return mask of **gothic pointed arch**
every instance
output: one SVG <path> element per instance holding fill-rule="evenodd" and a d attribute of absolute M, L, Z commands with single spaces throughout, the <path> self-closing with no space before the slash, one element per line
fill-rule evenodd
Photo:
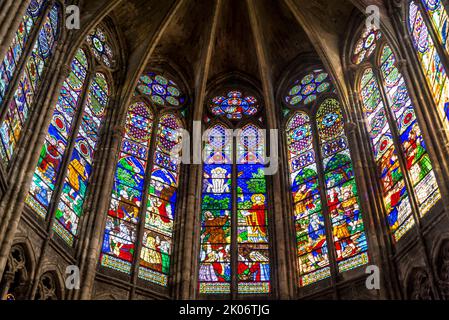
<path fill-rule="evenodd" d="M 242 84 L 225 84 L 228 79 L 223 77 L 224 82 L 216 83 L 210 91 L 207 102 L 204 120 L 204 131 L 201 213 L 201 225 L 198 288 L 200 296 L 209 297 L 218 295 L 229 296 L 256 296 L 272 294 L 271 261 L 272 240 L 270 238 L 270 197 L 268 187 L 268 179 L 264 172 L 266 151 L 268 145 L 266 140 L 263 102 L 256 90 Z"/>
<path fill-rule="evenodd" d="M 428 273 L 422 268 L 416 267 L 411 270 L 408 277 L 406 291 L 407 299 L 414 300 L 434 300 L 434 295 L 432 291 L 432 286 L 429 277 Z"/>
<path fill-rule="evenodd" d="M 441 198 L 440 192 L 425 141 L 409 90 L 409 86 L 403 75 L 395 52 L 381 30 L 371 27 L 362 26 L 351 49 L 350 61 L 354 66 L 355 75 L 354 89 L 361 104 L 361 112 L 370 140 L 371 156 L 377 167 L 377 176 L 381 189 L 386 219 L 393 242 L 398 242 L 415 225 L 417 220 L 425 216 Z"/>
<path fill-rule="evenodd" d="M 84 207 L 89 193 L 89 184 L 94 171 L 95 156 L 104 130 L 104 124 L 110 113 L 110 98 L 114 93 L 114 80 L 112 72 L 120 60 L 116 51 L 113 50 L 114 45 L 113 34 L 101 23 L 90 32 L 70 63 L 70 73 L 62 84 L 57 102 L 54 108 L 52 117 L 34 174 L 28 194 L 25 201 L 38 219 L 48 222 L 58 237 L 69 247 L 74 247 L 79 238 L 80 228 L 80 222 L 83 218 Z"/>
<path fill-rule="evenodd" d="M 298 288 L 309 286 L 318 282 L 364 265 L 369 261 L 368 248 L 357 185 L 355 179 L 348 139 L 345 130 L 345 117 L 330 75 L 321 67 L 317 65 L 309 67 L 295 75 L 289 81 L 287 89 L 283 91 L 281 108 L 284 118 L 282 122 L 286 134 L 285 138 L 288 160 L 290 190 L 293 210 L 292 214 L 295 233 Z"/>
<path fill-rule="evenodd" d="M 57 271 L 47 271 L 40 276 L 39 281 L 37 286 L 37 290 L 34 299 L 37 300 L 46 301 L 55 300 L 59 300 L 63 299 L 62 285 L 56 272 Z"/>
<path fill-rule="evenodd" d="M 28 298 L 27 296 L 30 288 L 31 281 L 31 277 L 33 273 L 34 265 L 29 246 L 25 243 L 16 243 L 11 249 L 9 254 L 7 263 L 0 285 L 1 295 L 0 300 L 24 300 Z"/>
<path fill-rule="evenodd" d="M 120 151 L 116 159 L 116 167 L 110 203 L 107 215 L 100 258 L 100 266 L 103 273 L 123 278 L 134 283 L 133 276 L 143 286 L 149 286 L 166 292 L 170 288 L 173 274 L 173 251 L 175 247 L 174 239 L 177 219 L 180 212 L 178 193 L 181 178 L 183 133 L 187 127 L 185 119 L 189 111 L 189 103 L 184 84 L 169 72 L 160 67 L 155 66 L 146 70 L 139 78 L 129 105 L 127 109 L 122 131 Z"/>

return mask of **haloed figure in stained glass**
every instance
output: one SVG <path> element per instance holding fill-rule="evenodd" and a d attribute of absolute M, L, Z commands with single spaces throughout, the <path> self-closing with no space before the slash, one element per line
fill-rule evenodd
<path fill-rule="evenodd" d="M 207 138 L 204 148 L 203 185 L 201 221 L 199 281 L 199 290 L 200 294 L 257 294 L 266 294 L 271 292 L 270 280 L 268 216 L 268 204 L 266 180 L 264 170 L 265 140 L 261 129 L 262 121 L 256 121 L 239 128 L 238 122 L 242 120 L 254 119 L 262 111 L 259 102 L 253 95 L 246 95 L 240 90 L 232 90 L 224 94 L 210 99 L 209 112 L 217 121 L 225 120 L 208 127 L 205 133 Z M 239 129 L 234 141 L 233 128 Z M 237 280 L 232 280 L 235 273 Z"/>
<path fill-rule="evenodd" d="M 93 170 L 93 164 L 108 106 L 110 93 L 110 84 L 108 79 L 110 75 L 111 69 L 104 69 L 103 60 L 95 59 L 96 48 L 89 45 L 92 34 L 100 32 L 104 34 L 102 46 L 109 48 L 113 47 L 101 27 L 96 27 L 87 37 L 84 45 L 78 49 L 71 63 L 71 70 L 69 76 L 63 82 L 36 168 L 26 202 L 39 217 L 46 219 L 54 213 L 53 230 L 70 246 L 74 246 L 78 233 L 79 222 L 82 217 L 84 203 L 88 192 L 89 181 Z M 55 183 L 62 177 L 62 182 L 59 186 Z M 82 98 L 84 93 L 86 97 L 84 102 Z M 91 77 L 87 76 L 91 70 Z M 101 68 L 102 72 L 96 71 Z M 81 119 L 78 126 L 78 119 Z"/>
<path fill-rule="evenodd" d="M 377 166 L 388 224 L 394 241 L 399 241 L 416 223 L 412 212 L 416 210 L 416 216 L 421 217 L 427 214 L 441 197 L 431 162 L 417 117 L 405 79 L 398 68 L 396 55 L 379 30 L 364 27 L 355 48 L 352 60 L 356 65 L 360 65 L 359 71 L 360 79 L 358 84 L 362 105 L 363 114 L 365 118 L 373 152 L 374 160 Z M 430 44 L 425 37 L 420 39 Z M 423 25 L 420 32 L 425 32 Z M 432 75 L 433 79 L 441 76 Z M 425 61 L 432 56 L 428 55 Z"/>
<path fill-rule="evenodd" d="M 111 200 L 106 225 L 100 262 L 102 267 L 130 275 L 135 270 L 138 274 L 139 279 L 164 287 L 168 287 L 170 272 L 173 243 L 174 227 L 181 160 L 181 150 L 182 138 L 180 130 L 184 127 L 181 114 L 186 111 L 186 98 L 179 86 L 167 77 L 155 72 L 146 72 L 140 77 L 132 103 L 127 109 L 125 128 L 115 174 Z M 155 150 L 152 155 L 149 150 Z M 140 246 L 140 252 L 136 251 Z"/>
<path fill-rule="evenodd" d="M 354 177 L 348 141 L 344 131 L 344 120 L 340 104 L 329 76 L 323 69 L 316 69 L 292 83 L 284 99 L 284 113 L 287 117 L 285 126 L 290 170 L 292 196 L 294 207 L 293 220 L 295 225 L 298 262 L 299 286 L 307 286 L 331 276 L 331 264 L 336 265 L 337 272 L 342 272 L 362 266 L 368 262 L 367 245 L 356 183 Z M 337 261 L 331 261 L 329 251 L 334 250 Z M 318 137 L 319 150 L 315 150 L 314 137 Z M 321 198 L 324 191 L 326 199 Z M 330 230 L 325 226 L 330 225 Z"/>

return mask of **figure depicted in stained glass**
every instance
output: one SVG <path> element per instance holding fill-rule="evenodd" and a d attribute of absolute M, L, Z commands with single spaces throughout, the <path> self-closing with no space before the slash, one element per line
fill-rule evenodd
<path fill-rule="evenodd" d="M 263 164 L 264 152 L 264 142 L 260 128 L 253 124 L 249 124 L 239 130 L 237 146 L 233 146 L 230 130 L 221 124 L 216 124 L 207 130 L 208 137 L 205 147 L 205 164 L 203 170 L 202 223 L 199 280 L 199 289 L 202 294 L 229 294 L 232 280 L 232 274 L 236 273 L 238 282 L 238 294 L 258 294 L 270 292 L 270 271 L 268 243 L 267 190 Z M 245 106 L 232 105 L 244 99 L 240 91 L 232 91 L 229 95 L 230 101 L 223 104 L 214 107 L 217 114 L 230 119 L 238 119 L 245 116 Z M 238 246 L 237 251 L 231 251 L 231 228 L 233 224 L 237 224 L 237 232 L 236 239 Z M 236 175 L 232 167 L 233 149 L 237 152 Z M 231 186 L 234 181 L 237 187 L 237 195 L 234 200 Z M 237 261 L 237 266 L 235 270 L 231 266 L 231 261 Z M 237 207 L 233 208 L 233 200 L 237 201 Z M 226 100 L 224 97 L 220 103 Z"/>
<path fill-rule="evenodd" d="M 125 128 L 117 164 L 114 184 L 108 216 L 111 221 L 118 221 L 118 225 L 123 226 L 123 230 L 118 229 L 121 233 L 110 236 L 111 228 L 106 227 L 103 243 L 101 265 L 130 275 L 133 268 L 137 268 L 139 278 L 162 286 L 167 286 L 171 265 L 172 245 L 181 159 L 181 151 L 182 137 L 180 133 L 183 125 L 178 114 L 171 109 L 167 112 L 166 108 L 181 107 L 185 102 L 185 96 L 176 83 L 164 76 L 151 72 L 145 72 L 139 80 L 134 98 L 138 100 L 129 106 L 126 116 Z M 137 265 L 132 264 L 135 260 L 136 240 L 142 244 Z M 139 233 L 139 224 L 143 224 L 143 234 Z M 157 119 L 158 126 L 153 129 L 153 122 Z M 145 192 L 147 201 L 143 202 Z M 150 149 L 155 151 L 150 155 Z M 153 163 L 150 169 L 148 163 Z"/>
<path fill-rule="evenodd" d="M 369 124 L 368 129 L 372 142 L 375 160 L 377 164 L 387 213 L 387 218 L 395 241 L 399 240 L 415 223 L 413 218 L 409 195 L 416 195 L 418 199 L 420 215 L 425 215 L 441 196 L 436 182 L 426 148 L 404 77 L 396 65 L 396 58 L 390 46 L 386 43 L 378 29 L 373 45 L 380 54 L 380 59 L 376 55 L 364 57 L 363 61 L 367 61 L 374 67 L 379 69 L 381 78 L 377 78 L 372 68 L 365 69 L 360 82 L 361 94 L 364 112 Z M 415 31 L 420 33 L 420 41 L 424 54 L 421 58 L 429 62 L 435 50 L 431 45 L 431 40 L 417 7 L 411 2 L 411 15 L 421 27 L 416 27 Z M 408 175 L 413 182 L 413 188 L 409 191 L 404 182 L 404 175 Z M 380 92 L 380 86 L 383 86 L 388 98 L 384 101 Z M 390 125 L 395 125 L 399 134 L 396 138 Z M 404 158 L 405 166 L 401 167 L 400 158 Z M 388 121 L 387 113 L 391 114 L 392 122 Z M 395 140 L 401 148 L 396 151 Z M 426 194 L 421 191 L 425 189 L 424 184 L 428 186 Z M 358 55 L 354 51 L 354 56 Z"/>

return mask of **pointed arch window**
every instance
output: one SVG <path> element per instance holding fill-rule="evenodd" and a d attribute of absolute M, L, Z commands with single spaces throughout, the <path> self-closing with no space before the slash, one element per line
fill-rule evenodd
<path fill-rule="evenodd" d="M 0 151 L 0 157 L 5 164 L 9 164 L 19 141 L 23 129 L 34 106 L 36 97 L 39 91 L 44 76 L 58 39 L 61 9 L 58 2 L 49 7 L 47 1 L 37 1 L 33 0 L 30 4 L 8 51 L 0 68 L 1 83 L 0 90 L 1 117 L 0 134 L 1 138 Z M 23 54 L 28 48 L 32 50 L 26 58 Z M 39 21 L 42 21 L 38 30 L 34 31 L 38 26 Z M 34 44 L 30 41 L 34 35 Z M 23 67 L 19 67 L 23 61 Z"/>
<path fill-rule="evenodd" d="M 260 121 L 252 121 L 234 128 L 238 128 L 234 142 L 233 126 L 220 122 L 210 125 L 206 132 L 207 138 L 204 147 L 203 182 L 201 212 L 201 227 L 199 269 L 199 294 L 220 294 L 227 295 L 234 293 L 245 295 L 252 294 L 267 294 L 271 292 L 270 275 L 270 252 L 267 181 L 264 171 L 266 142 Z M 260 113 L 260 105 L 255 97 L 244 95 L 240 90 L 234 90 L 210 100 L 210 113 L 216 117 L 237 121 Z"/>
<path fill-rule="evenodd" d="M 359 199 L 347 137 L 344 130 L 344 120 L 340 104 L 328 74 L 323 69 L 316 69 L 292 84 L 284 100 L 286 108 L 284 112 L 288 118 L 285 126 L 290 175 L 291 189 L 294 207 L 293 218 L 295 227 L 299 281 L 299 286 L 303 287 L 332 276 L 332 268 L 341 273 L 362 266 L 368 262 L 367 244 Z"/>
<path fill-rule="evenodd" d="M 447 67 L 442 60 L 441 56 L 449 54 L 449 44 L 447 40 L 448 32 L 448 16 L 443 2 L 439 0 L 423 0 L 421 1 L 410 1 L 408 11 L 408 27 L 416 53 L 439 113 L 443 124 L 448 131 L 449 127 L 449 80 L 447 72 Z M 439 51 L 441 47 L 445 51 Z"/>
<path fill-rule="evenodd" d="M 41 218 L 51 220 L 53 231 L 70 246 L 73 246 L 78 234 L 80 220 L 83 214 L 83 208 L 88 192 L 89 181 L 92 175 L 94 160 L 107 110 L 111 88 L 109 81 L 109 71 L 97 71 L 104 68 L 100 61 L 96 62 L 91 58 L 88 49 L 91 53 L 95 48 L 82 46 L 77 52 L 71 63 L 71 70 L 61 89 L 41 152 L 26 201 L 30 208 Z M 103 46 L 110 46 L 105 36 Z"/>
<path fill-rule="evenodd" d="M 371 45 L 374 53 L 354 62 L 360 65 L 360 79 L 357 85 L 362 103 L 362 107 L 367 129 L 370 137 L 375 161 L 377 165 L 379 178 L 389 227 L 394 241 L 398 241 L 415 223 L 413 211 L 419 217 L 423 217 L 435 204 L 441 197 L 427 149 L 409 93 L 407 85 L 403 76 L 398 68 L 396 57 L 391 48 L 384 40 L 380 31 L 365 29 L 361 34 L 377 34 Z M 356 47 L 354 57 L 358 55 Z"/>
<path fill-rule="evenodd" d="M 185 107 L 186 97 L 178 85 L 167 77 L 157 73 L 150 72 L 141 76 L 134 97 L 134 101 L 128 108 L 123 137 L 115 175 L 111 201 L 108 212 L 100 261 L 101 266 L 129 275 L 137 273 L 139 278 L 164 287 L 168 286 L 171 269 L 171 265 L 177 196 L 180 176 L 182 150 L 181 152 L 182 136 L 181 131 L 184 127 L 181 114 Z"/>

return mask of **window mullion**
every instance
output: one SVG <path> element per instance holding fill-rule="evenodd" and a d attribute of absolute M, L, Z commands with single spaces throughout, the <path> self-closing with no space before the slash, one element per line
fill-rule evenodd
<path fill-rule="evenodd" d="M 238 231 L 238 211 L 237 196 L 238 198 L 237 189 L 237 163 L 238 141 L 238 135 L 231 134 L 232 140 L 231 139 L 232 151 L 232 173 L 231 177 L 232 193 L 231 223 L 231 287 L 231 296 L 233 300 L 237 299 L 238 295 Z M 242 132 L 238 130 L 239 134 Z"/>
<path fill-rule="evenodd" d="M 73 132 L 71 133 L 61 166 L 59 170 L 57 179 L 55 183 L 55 190 L 54 190 L 48 211 L 51 214 L 48 216 L 49 222 L 49 227 L 48 232 L 52 232 L 52 229 L 55 222 L 56 207 L 59 202 L 61 195 L 63 187 L 64 182 L 72 154 L 75 146 L 76 138 L 78 135 L 80 127 L 81 126 L 83 117 L 82 116 L 86 107 L 87 101 L 89 94 L 90 89 L 95 77 L 95 72 L 88 71 L 87 80 L 84 85 L 83 89 L 82 94 L 78 102 L 77 109 L 78 109 L 74 124 L 73 125 Z"/>
<path fill-rule="evenodd" d="M 331 284 L 334 290 L 334 294 L 338 296 L 336 285 L 338 276 L 337 260 L 335 252 L 335 248 L 332 224 L 328 206 L 327 196 L 326 185 L 324 178 L 323 158 L 321 152 L 319 141 L 318 129 L 316 123 L 316 113 L 311 120 L 313 140 L 313 146 L 316 156 L 317 173 L 318 177 L 320 194 L 322 206 L 322 213 L 324 217 L 327 247 L 328 247 L 328 256 L 331 275 Z M 318 108 L 319 104 L 314 105 Z"/>

